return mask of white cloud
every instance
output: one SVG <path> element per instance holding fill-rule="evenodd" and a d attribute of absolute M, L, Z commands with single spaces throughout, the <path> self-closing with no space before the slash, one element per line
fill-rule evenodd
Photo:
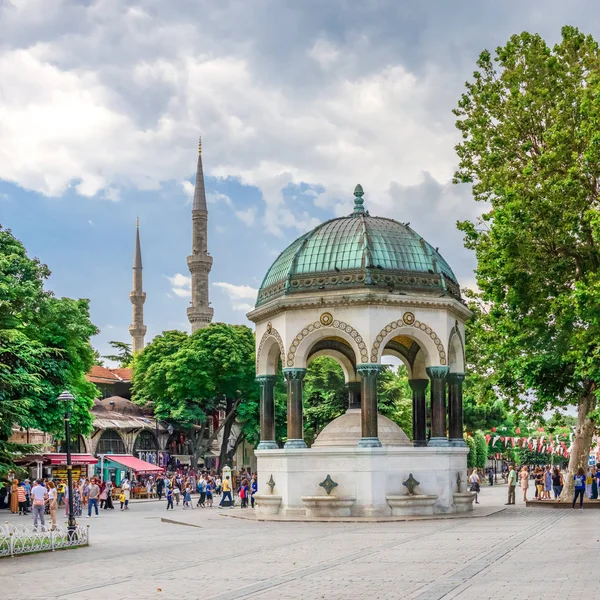
<path fill-rule="evenodd" d="M 326 39 L 318 39 L 310 50 L 309 52 L 309 56 L 318 62 L 322 67 L 326 68 L 330 66 L 338 60 L 340 53 L 336 47 Z"/>
<path fill-rule="evenodd" d="M 256 207 L 250 207 L 245 210 L 235 211 L 235 215 L 243 222 L 250 227 L 254 225 L 257 211 Z"/>
<path fill-rule="evenodd" d="M 188 198 L 190 201 L 193 199 L 194 193 L 194 184 L 187 180 L 185 180 L 181 182 L 181 185 L 184 193 Z"/>
<path fill-rule="evenodd" d="M 237 285 L 225 282 L 214 282 L 213 286 L 223 289 L 228 297 L 232 308 L 237 311 L 247 312 L 253 309 L 254 305 L 243 301 L 246 300 L 250 300 L 255 303 L 258 292 L 258 289 L 252 287 L 247 285 Z"/>
<path fill-rule="evenodd" d="M 220 203 L 228 206 L 232 206 L 232 202 L 230 198 L 225 194 L 218 192 L 211 192 L 207 194 L 207 203 L 218 204 Z M 193 191 L 192 194 L 193 196 Z"/>
<path fill-rule="evenodd" d="M 172 285 L 172 292 L 179 297 L 191 297 L 191 277 L 178 273 L 173 276 L 164 275 Z"/>

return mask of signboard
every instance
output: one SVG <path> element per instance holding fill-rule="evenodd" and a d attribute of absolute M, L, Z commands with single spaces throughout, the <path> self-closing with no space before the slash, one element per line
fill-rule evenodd
<path fill-rule="evenodd" d="M 588 466 L 590 466 L 591 467 L 596 465 L 596 456 L 594 455 L 589 455 L 588 460 Z"/>

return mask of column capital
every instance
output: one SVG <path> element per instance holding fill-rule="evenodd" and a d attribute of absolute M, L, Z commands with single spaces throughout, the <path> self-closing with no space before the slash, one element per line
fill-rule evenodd
<path fill-rule="evenodd" d="M 426 372 L 430 379 L 445 379 L 449 372 L 449 367 L 445 366 L 436 366 L 432 367 L 427 367 Z"/>
<path fill-rule="evenodd" d="M 451 372 L 447 374 L 447 379 L 449 383 L 461 383 L 464 381 L 465 377 L 465 373 L 457 373 Z"/>
<path fill-rule="evenodd" d="M 275 385 L 277 379 L 277 375 L 257 375 L 256 378 L 256 382 L 262 386 L 265 385 Z"/>
<path fill-rule="evenodd" d="M 427 388 L 429 381 L 428 379 L 409 379 L 408 382 L 410 387 L 413 392 L 424 392 Z"/>
<path fill-rule="evenodd" d="M 288 381 L 295 380 L 303 380 L 306 374 L 307 370 L 306 368 L 283 368 L 283 374 L 284 378 Z"/>
<path fill-rule="evenodd" d="M 356 371 L 363 377 L 377 375 L 385 369 L 385 365 L 374 363 L 366 363 L 364 364 L 360 364 L 356 366 Z"/>

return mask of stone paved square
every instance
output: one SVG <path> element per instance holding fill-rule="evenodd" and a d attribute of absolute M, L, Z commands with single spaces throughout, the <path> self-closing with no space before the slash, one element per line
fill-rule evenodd
<path fill-rule="evenodd" d="M 234 518 L 241 510 L 202 509 L 165 511 L 165 501 L 134 502 L 130 511 L 102 513 L 100 519 L 81 519 L 90 525 L 92 545 L 87 548 L 0 560 L 3 597 L 15 597 L 22 592 L 24 583 L 32 584 L 27 595 L 33 599 L 154 599 L 179 597 L 226 600 L 243 599 L 315 599 L 338 600 L 405 598 L 410 600 L 539 598 L 579 598 L 583 590 L 596 585 L 595 565 L 600 547 L 600 533 L 596 530 L 599 513 L 595 510 L 559 510 L 548 508 L 528 508 L 520 504 L 485 517 L 376 523 L 327 523 L 263 522 Z M 482 489 L 480 508 L 504 508 L 506 486 Z M 18 517 L 7 515 L 7 521 L 19 521 Z M 161 522 L 166 517 L 177 523 Z"/>

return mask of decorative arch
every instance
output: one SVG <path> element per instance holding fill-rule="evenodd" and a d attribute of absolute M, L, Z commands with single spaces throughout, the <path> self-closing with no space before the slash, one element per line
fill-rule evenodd
<path fill-rule="evenodd" d="M 456 320 L 455 324 L 450 333 L 448 344 L 448 359 L 451 372 L 456 372 L 465 373 L 465 349 L 463 340 L 458 326 L 458 322 Z"/>
<path fill-rule="evenodd" d="M 256 356 L 256 374 L 274 374 L 277 368 L 277 364 L 276 363 L 272 369 L 273 373 L 268 373 L 269 369 L 269 358 L 273 359 L 274 357 L 272 350 L 276 343 L 282 363 L 282 365 L 285 364 L 285 348 L 280 334 L 269 322 L 259 344 Z M 271 339 L 270 343 L 266 343 Z"/>
<path fill-rule="evenodd" d="M 102 433 L 98 441 L 96 448 L 96 454 L 126 454 L 127 452 L 125 442 L 119 432 L 114 429 L 105 429 Z"/>
<path fill-rule="evenodd" d="M 329 313 L 324 313 L 321 317 L 320 321 L 316 321 L 304 327 L 295 337 L 288 350 L 285 363 L 287 367 L 294 367 L 298 350 L 306 344 L 307 337 L 320 339 L 326 337 L 327 333 L 332 335 L 341 337 L 350 343 L 353 348 L 358 361 L 359 356 L 361 363 L 369 363 L 368 349 L 364 340 L 357 330 L 344 321 L 334 320 Z"/>
<path fill-rule="evenodd" d="M 401 319 L 391 322 L 379 332 L 371 350 L 371 363 L 378 363 L 382 352 L 389 340 L 396 335 L 398 330 L 409 328 L 413 330 L 415 338 L 425 346 L 424 350 L 435 351 L 438 355 L 439 365 L 447 365 L 447 356 L 446 351 L 441 340 L 437 334 L 431 327 L 424 323 L 415 319 L 414 314 L 410 312 L 405 312 Z"/>

